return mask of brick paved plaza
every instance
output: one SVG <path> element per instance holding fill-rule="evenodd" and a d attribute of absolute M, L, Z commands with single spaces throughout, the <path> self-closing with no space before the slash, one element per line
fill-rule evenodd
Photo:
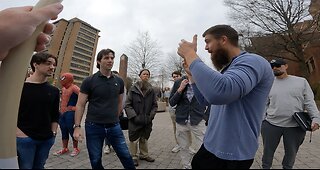
<path fill-rule="evenodd" d="M 177 153 L 172 153 L 171 149 L 175 146 L 171 120 L 168 112 L 158 112 L 154 120 L 154 124 L 150 139 L 149 140 L 149 154 L 157 160 L 155 162 L 151 163 L 144 161 L 139 161 L 139 165 L 136 169 L 181 169 L 180 158 Z M 61 136 L 59 131 L 55 144 L 51 150 L 50 154 L 45 167 L 48 169 L 91 169 L 91 168 L 85 144 L 85 140 L 79 144 L 81 152 L 77 157 L 72 157 L 68 155 L 57 156 L 53 156 L 52 153 L 61 147 Z M 313 135 L 311 144 L 309 141 L 310 133 L 308 132 L 305 140 L 299 151 L 294 168 L 297 169 L 320 169 L 320 136 L 317 130 Z M 103 154 L 103 164 L 105 169 L 123 169 L 121 164 L 114 151 L 109 154 Z M 275 158 L 273 164 L 273 169 L 282 169 L 281 163 L 283 155 L 283 148 L 281 142 L 275 154 Z M 253 169 L 261 169 L 262 144 L 260 139 L 260 146 L 255 158 L 254 164 L 250 167 Z M 69 142 L 69 150 L 73 144 Z M 124 131 L 125 136 L 127 137 L 127 131 Z"/>

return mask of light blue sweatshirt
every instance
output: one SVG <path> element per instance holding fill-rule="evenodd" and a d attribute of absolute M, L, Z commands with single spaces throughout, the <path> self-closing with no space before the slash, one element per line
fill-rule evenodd
<path fill-rule="evenodd" d="M 258 148 L 258 140 L 261 124 L 265 113 L 266 101 L 274 80 L 273 72 L 270 65 L 266 59 L 258 55 L 244 52 L 232 60 L 231 65 L 222 73 L 213 70 L 199 59 L 195 60 L 190 66 L 190 70 L 193 76 L 195 82 L 193 85 L 195 95 L 199 102 L 211 105 L 211 110 L 207 128 L 204 139 L 204 147 L 219 158 L 227 160 L 244 160 L 253 159 Z"/>

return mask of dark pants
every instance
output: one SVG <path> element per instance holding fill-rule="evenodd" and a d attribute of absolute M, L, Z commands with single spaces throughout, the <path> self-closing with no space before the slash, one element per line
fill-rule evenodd
<path fill-rule="evenodd" d="M 194 156 L 191 165 L 193 170 L 194 169 L 249 169 L 251 166 L 254 160 L 253 159 L 240 161 L 227 160 L 221 159 L 217 157 L 213 154 L 206 150 L 203 144 L 202 145 L 199 150 Z"/>
<path fill-rule="evenodd" d="M 75 112 L 73 111 L 68 111 L 64 113 L 60 116 L 59 123 L 59 125 L 61 130 L 62 138 L 62 140 L 67 140 L 69 139 L 69 135 L 73 138 L 74 127 L 73 129 L 74 122 L 74 118 Z"/>
<path fill-rule="evenodd" d="M 279 144 L 281 137 L 283 137 L 284 152 L 284 157 L 282 161 L 282 165 L 284 169 L 292 169 L 294 165 L 295 160 L 298 150 L 300 146 L 303 142 L 306 134 L 305 130 L 304 132 L 300 127 L 281 127 L 275 126 L 271 124 L 267 121 L 263 121 L 262 123 L 261 132 L 263 143 L 263 147 L 262 168 L 265 169 L 270 169 L 272 165 L 274 154 Z"/>
<path fill-rule="evenodd" d="M 92 169 L 104 169 L 102 165 L 102 151 L 104 139 L 107 138 L 116 153 L 122 164 L 125 169 L 135 169 L 134 163 L 130 154 L 129 150 L 127 146 L 126 141 L 119 123 L 117 123 L 111 126 L 104 124 L 99 124 L 91 122 L 85 122 L 85 127 L 87 147 L 89 155 L 90 162 L 92 167 Z"/>

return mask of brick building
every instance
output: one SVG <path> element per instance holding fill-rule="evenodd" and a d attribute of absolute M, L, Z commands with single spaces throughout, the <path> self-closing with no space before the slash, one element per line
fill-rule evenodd
<path fill-rule="evenodd" d="M 309 79 L 308 80 L 312 87 L 315 88 L 320 85 L 320 25 L 314 25 L 310 30 L 314 31 L 308 31 L 304 32 L 303 37 L 309 40 L 306 44 L 303 45 L 303 50 L 305 65 L 303 66 L 298 63 L 296 58 L 292 54 L 287 51 L 283 50 L 283 47 L 274 44 L 280 44 L 284 41 L 281 38 L 271 34 L 258 37 L 250 37 L 250 46 L 247 46 L 246 49 L 248 51 L 252 51 L 260 54 L 266 58 L 267 60 L 271 60 L 272 58 L 279 57 L 285 58 L 289 66 L 288 73 L 294 75 L 302 76 L 304 75 L 302 70 L 307 70 L 309 75 Z M 312 22 L 319 19 L 319 15 L 320 7 L 320 0 L 312 0 L 310 5 L 309 12 L 312 15 L 313 19 L 302 22 L 295 25 L 295 29 L 300 29 L 304 28 Z"/>

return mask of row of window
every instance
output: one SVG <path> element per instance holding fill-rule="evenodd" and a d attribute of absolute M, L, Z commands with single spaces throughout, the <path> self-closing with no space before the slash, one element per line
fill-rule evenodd
<path fill-rule="evenodd" d="M 95 42 L 96 39 L 85 34 L 81 32 L 78 32 L 78 36 L 81 37 L 82 37 L 91 41 Z"/>
<path fill-rule="evenodd" d="M 74 49 L 76 51 L 81 52 L 88 55 L 92 56 L 92 52 L 85 50 L 81 48 L 75 46 Z"/>
<path fill-rule="evenodd" d="M 70 68 L 70 72 L 76 74 L 85 76 L 89 76 L 89 73 L 84 72 L 80 71 Z"/>
<path fill-rule="evenodd" d="M 76 45 L 81 47 L 90 51 L 93 51 L 93 49 L 94 48 L 90 47 L 89 46 L 79 42 L 76 42 Z"/>
<path fill-rule="evenodd" d="M 73 63 L 70 64 L 70 65 L 75 68 L 83 70 L 90 71 L 90 68 L 85 66 L 83 66 Z"/>
<path fill-rule="evenodd" d="M 73 57 L 74 56 L 87 60 L 91 62 L 92 57 L 87 56 L 80 53 L 74 51 L 73 53 Z"/>
<path fill-rule="evenodd" d="M 306 62 L 309 73 L 311 73 L 316 69 L 315 62 L 313 57 L 312 57 Z"/>
<path fill-rule="evenodd" d="M 96 34 L 93 33 L 85 29 L 80 27 L 80 31 L 92 37 L 96 38 Z"/>
<path fill-rule="evenodd" d="M 81 37 L 77 37 L 77 40 L 86 44 L 91 45 L 89 46 L 94 47 L 94 43 L 85 39 Z"/>
<path fill-rule="evenodd" d="M 85 61 L 74 57 L 72 57 L 72 61 L 76 62 L 81 64 L 90 66 L 90 62 Z"/>
<path fill-rule="evenodd" d="M 87 25 L 82 23 L 81 26 L 82 27 L 94 33 L 97 33 L 99 31 Z"/>

